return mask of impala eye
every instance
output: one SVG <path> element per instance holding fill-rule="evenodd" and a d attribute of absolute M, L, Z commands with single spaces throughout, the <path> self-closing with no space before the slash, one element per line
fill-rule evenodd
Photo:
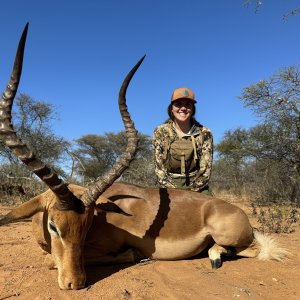
<path fill-rule="evenodd" d="M 49 230 L 57 234 L 58 236 L 58 232 L 56 227 L 53 223 L 49 223 Z"/>

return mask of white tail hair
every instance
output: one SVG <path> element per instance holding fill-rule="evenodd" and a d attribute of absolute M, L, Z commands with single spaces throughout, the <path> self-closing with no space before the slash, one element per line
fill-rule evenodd
<path fill-rule="evenodd" d="M 257 257 L 258 259 L 263 260 L 268 260 L 272 259 L 274 260 L 281 261 L 291 256 L 291 254 L 287 249 L 280 247 L 275 238 L 256 231 L 255 230 L 254 235 L 254 236 L 256 240 L 259 245 L 260 251 Z"/>

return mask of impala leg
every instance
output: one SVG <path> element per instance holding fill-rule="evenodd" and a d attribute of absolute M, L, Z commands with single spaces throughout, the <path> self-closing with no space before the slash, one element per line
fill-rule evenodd
<path fill-rule="evenodd" d="M 236 254 L 237 256 L 250 257 L 257 257 L 260 251 L 260 249 L 258 244 L 255 239 L 249 246 L 243 247 L 237 247 L 236 250 Z"/>
<path fill-rule="evenodd" d="M 222 263 L 221 258 L 221 254 L 226 254 L 227 256 L 228 252 L 227 249 L 215 243 L 208 251 L 208 253 L 211 263 L 211 265 L 213 269 L 217 269 L 217 268 L 221 267 Z"/>

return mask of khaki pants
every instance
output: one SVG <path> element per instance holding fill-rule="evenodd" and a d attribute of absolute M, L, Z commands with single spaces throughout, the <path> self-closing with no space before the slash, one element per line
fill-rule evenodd
<path fill-rule="evenodd" d="M 172 180 L 176 188 L 185 189 L 189 189 L 192 187 L 194 180 L 196 176 L 195 174 L 195 176 L 180 178 L 173 178 Z M 203 194 L 212 196 L 213 195 L 208 185 L 202 189 L 197 192 L 202 193 L 204 193 Z"/>

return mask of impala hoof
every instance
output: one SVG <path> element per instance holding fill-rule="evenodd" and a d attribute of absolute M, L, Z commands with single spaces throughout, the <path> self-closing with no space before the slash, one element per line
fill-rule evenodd
<path fill-rule="evenodd" d="M 211 263 L 212 269 L 216 269 L 221 267 L 222 263 L 221 259 L 214 259 L 216 260 L 211 260 Z"/>

